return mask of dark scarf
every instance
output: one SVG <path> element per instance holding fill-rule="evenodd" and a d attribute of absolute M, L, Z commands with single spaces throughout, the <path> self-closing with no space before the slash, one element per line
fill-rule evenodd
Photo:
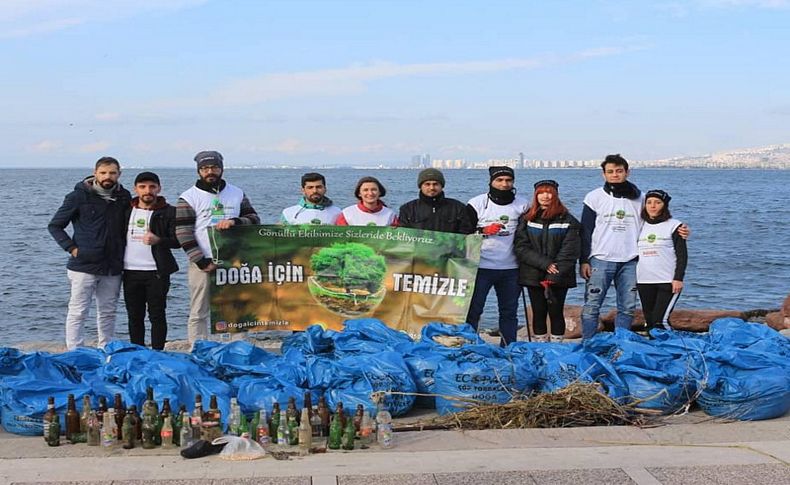
<path fill-rule="evenodd" d="M 421 192 L 419 192 L 419 199 L 423 202 L 427 204 L 432 207 L 437 207 L 442 204 L 445 198 L 444 192 L 442 190 L 437 196 L 433 197 L 429 197 L 425 195 Z"/>
<path fill-rule="evenodd" d="M 605 183 L 603 187 L 606 193 L 610 194 L 614 197 L 619 198 L 624 198 L 632 200 L 640 197 L 641 192 L 635 185 L 627 181 L 620 183 Z"/>
<path fill-rule="evenodd" d="M 220 178 L 216 183 L 210 184 L 205 181 L 202 178 L 197 180 L 195 184 L 196 187 L 207 192 L 214 193 L 219 193 L 225 188 L 226 184 L 225 180 Z"/>
<path fill-rule="evenodd" d="M 498 205 L 507 205 L 513 202 L 515 198 L 516 193 L 515 189 L 507 190 L 508 191 L 496 189 L 489 185 L 489 191 L 488 196 L 491 201 Z"/>
<path fill-rule="evenodd" d="M 662 212 L 657 218 L 646 217 L 645 221 L 650 224 L 658 224 L 663 222 L 667 220 L 669 220 L 670 217 L 665 213 L 667 212 Z"/>

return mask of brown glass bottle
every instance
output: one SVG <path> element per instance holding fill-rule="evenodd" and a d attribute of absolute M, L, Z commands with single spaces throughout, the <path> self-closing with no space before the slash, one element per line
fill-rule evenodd
<path fill-rule="evenodd" d="M 303 402 L 304 404 L 303 409 L 307 409 L 308 413 L 308 418 L 312 419 L 313 410 L 312 405 L 312 397 L 310 391 L 306 391 L 304 394 L 304 398 Z"/>
<path fill-rule="evenodd" d="M 322 436 L 329 436 L 330 420 L 331 414 L 325 400 L 325 396 L 320 396 L 318 403 L 318 412 L 321 422 L 321 432 Z"/>
<path fill-rule="evenodd" d="M 45 413 L 43 417 L 43 436 L 45 440 L 49 443 L 50 439 L 50 435 L 49 430 L 50 426 L 54 421 L 57 415 L 55 407 L 54 397 L 50 396 L 48 399 L 47 411 Z M 55 444 L 50 446 L 56 446 Z"/>
<path fill-rule="evenodd" d="M 103 420 L 104 412 L 105 414 L 108 410 L 107 401 L 106 402 L 106 397 L 100 395 L 99 400 L 99 404 L 97 410 L 97 418 L 101 424 L 102 422 L 103 424 Z"/>
<path fill-rule="evenodd" d="M 336 406 L 335 414 L 339 417 L 340 421 L 341 429 L 345 430 L 346 426 L 346 416 L 344 410 L 343 404 L 342 402 L 338 402 Z"/>
<path fill-rule="evenodd" d="M 68 394 L 67 407 L 66 416 L 65 414 L 66 438 L 73 443 L 82 441 L 79 436 L 80 434 L 80 416 L 76 409 L 75 398 L 73 394 Z"/>
<path fill-rule="evenodd" d="M 131 422 L 132 427 L 135 437 L 136 443 L 139 444 L 142 439 L 142 421 L 137 411 L 136 405 L 130 405 L 127 412 L 131 417 L 132 421 Z"/>
<path fill-rule="evenodd" d="M 221 412 L 218 406 L 217 397 L 216 395 L 211 395 L 209 405 L 209 409 L 204 412 L 202 419 L 203 432 L 202 433 L 202 439 L 210 442 L 222 436 L 221 417 Z"/>
<path fill-rule="evenodd" d="M 358 404 L 356 408 L 355 414 L 353 418 L 353 423 L 355 430 L 356 436 L 359 437 L 360 433 L 361 424 L 364 414 L 364 407 L 362 404 Z"/>
<path fill-rule="evenodd" d="M 120 393 L 116 393 L 114 397 L 115 420 L 118 432 L 118 441 L 123 441 L 123 428 L 124 420 L 126 412 L 124 404 Z"/>

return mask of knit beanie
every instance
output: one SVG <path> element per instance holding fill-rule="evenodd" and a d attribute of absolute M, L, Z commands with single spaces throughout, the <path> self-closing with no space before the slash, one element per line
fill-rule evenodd
<path fill-rule="evenodd" d="M 515 178 L 515 174 L 513 169 L 509 167 L 505 166 L 490 166 L 489 171 L 490 181 L 492 181 L 498 177 L 503 176 L 510 176 L 511 178 Z"/>
<path fill-rule="evenodd" d="M 223 164 L 223 156 L 219 152 L 215 151 L 201 151 L 195 155 L 194 159 L 197 164 L 197 168 L 199 169 L 204 166 L 214 165 L 220 168 L 220 169 L 224 169 Z"/>
<path fill-rule="evenodd" d="M 645 196 L 645 199 L 653 197 L 653 198 L 657 198 L 662 201 L 666 206 L 670 202 L 671 196 L 666 192 L 662 190 L 657 189 L 653 189 L 648 191 Z"/>
<path fill-rule="evenodd" d="M 445 185 L 445 179 L 441 171 L 437 169 L 433 168 L 428 168 L 421 171 L 418 176 L 418 188 L 420 188 L 424 182 L 431 181 L 438 181 L 443 188 Z"/>

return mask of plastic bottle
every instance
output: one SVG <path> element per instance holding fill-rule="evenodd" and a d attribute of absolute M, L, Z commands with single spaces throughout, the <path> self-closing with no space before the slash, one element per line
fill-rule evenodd
<path fill-rule="evenodd" d="M 230 401 L 230 414 L 228 424 L 228 434 L 236 436 L 240 436 L 239 428 L 241 423 L 241 411 L 236 398 L 232 397 Z"/>
<path fill-rule="evenodd" d="M 383 448 L 387 449 L 394 446 L 393 440 L 392 421 L 391 415 L 382 402 L 378 406 L 378 411 L 376 416 L 377 430 L 377 440 L 379 445 Z"/>

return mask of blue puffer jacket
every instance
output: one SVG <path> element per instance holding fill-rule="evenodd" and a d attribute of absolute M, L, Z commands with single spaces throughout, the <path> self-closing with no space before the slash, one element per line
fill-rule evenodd
<path fill-rule="evenodd" d="M 113 193 L 114 200 L 105 200 L 92 190 L 93 175 L 76 184 L 72 192 L 66 195 L 63 203 L 52 218 L 48 225 L 48 230 L 55 240 L 69 254 L 74 247 L 78 248 L 77 257 L 69 257 L 67 268 L 74 271 L 99 275 L 116 275 L 122 273 L 128 220 L 125 215 L 131 200 L 130 193 L 119 184 Z M 70 237 L 65 229 L 70 223 L 74 233 Z"/>

